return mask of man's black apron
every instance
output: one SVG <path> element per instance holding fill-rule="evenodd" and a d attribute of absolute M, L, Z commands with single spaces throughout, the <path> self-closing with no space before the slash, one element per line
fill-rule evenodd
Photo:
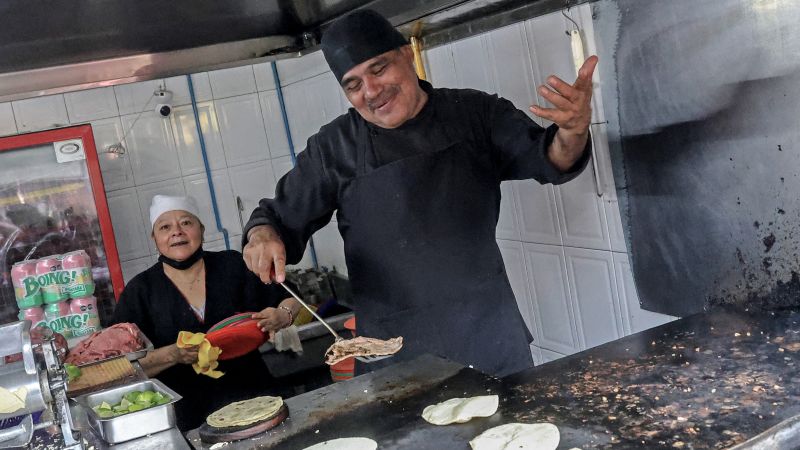
<path fill-rule="evenodd" d="M 367 127 L 363 127 L 357 159 L 357 177 L 343 189 L 337 219 L 344 240 L 346 260 L 354 293 L 358 335 L 385 339 L 402 335 L 405 347 L 390 361 L 397 362 L 430 352 L 499 377 L 533 366 L 529 345 L 531 338 L 518 309 L 495 238 L 500 188 L 487 160 L 479 165 L 475 157 L 491 157 L 479 154 L 466 142 L 456 142 L 445 136 L 431 136 L 432 151 L 414 155 L 374 168 L 368 167 L 367 156 L 372 144 Z"/>

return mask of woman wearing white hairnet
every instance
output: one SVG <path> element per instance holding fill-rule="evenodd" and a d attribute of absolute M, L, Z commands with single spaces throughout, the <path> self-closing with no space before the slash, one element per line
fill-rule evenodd
<path fill-rule="evenodd" d="M 237 313 L 253 311 L 263 331 L 273 332 L 290 325 L 301 306 L 278 286 L 264 284 L 247 269 L 240 253 L 235 251 L 205 252 L 202 248 L 204 227 L 198 218 L 199 212 L 194 198 L 157 195 L 153 199 L 150 209 L 152 237 L 160 254 L 158 263 L 136 276 L 126 285 L 115 311 L 115 322 L 134 322 L 153 343 L 156 349 L 140 362 L 148 376 L 158 378 L 184 398 L 176 404 L 178 427 L 183 431 L 198 427 L 211 412 L 233 401 L 272 393 L 275 387 L 271 376 L 257 350 L 238 358 L 221 361 L 218 369 L 225 374 L 218 379 L 196 374 L 191 365 L 198 360 L 197 347 L 179 349 L 176 344 L 179 331 L 205 332 L 216 323 Z"/>

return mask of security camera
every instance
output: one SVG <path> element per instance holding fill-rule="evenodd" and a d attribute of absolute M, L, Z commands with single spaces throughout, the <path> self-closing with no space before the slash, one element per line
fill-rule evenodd
<path fill-rule="evenodd" d="M 153 92 L 156 100 L 156 105 L 155 110 L 157 114 L 164 118 L 169 117 L 172 112 L 172 107 L 170 103 L 172 99 L 172 92 L 161 88 Z"/>
<path fill-rule="evenodd" d="M 155 112 L 159 115 L 164 118 L 168 118 L 172 112 L 173 109 L 171 105 L 166 103 L 159 103 L 161 104 L 157 104 L 155 108 Z"/>

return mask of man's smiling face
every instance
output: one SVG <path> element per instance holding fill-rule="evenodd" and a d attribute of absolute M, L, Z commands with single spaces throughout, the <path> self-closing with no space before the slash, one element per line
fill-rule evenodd
<path fill-rule="evenodd" d="M 427 99 L 425 92 L 420 88 L 413 64 L 413 53 L 409 45 L 382 54 L 368 60 L 350 69 L 342 78 L 341 84 L 348 99 L 353 106 L 365 120 L 383 128 L 396 128 L 417 115 Z"/>

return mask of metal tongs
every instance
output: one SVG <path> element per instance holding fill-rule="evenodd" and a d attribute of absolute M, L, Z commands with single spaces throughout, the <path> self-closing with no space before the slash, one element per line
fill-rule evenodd
<path fill-rule="evenodd" d="M 291 289 L 285 283 L 281 282 L 281 286 L 288 292 L 321 323 L 322 323 L 335 338 L 335 342 L 343 341 L 344 339 L 328 324 L 304 301 Z M 355 359 L 364 363 L 372 363 L 392 356 L 394 355 L 382 355 L 380 356 L 356 356 Z"/>

